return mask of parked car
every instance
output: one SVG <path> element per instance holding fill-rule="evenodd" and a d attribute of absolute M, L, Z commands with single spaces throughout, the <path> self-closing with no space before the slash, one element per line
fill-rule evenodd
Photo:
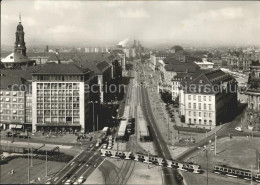
<path fill-rule="evenodd" d="M 236 127 L 235 130 L 242 132 L 244 130 L 240 127 Z"/>

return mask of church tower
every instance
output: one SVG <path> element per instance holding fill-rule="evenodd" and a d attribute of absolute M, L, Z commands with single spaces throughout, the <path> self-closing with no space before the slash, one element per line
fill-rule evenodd
<path fill-rule="evenodd" d="M 17 25 L 17 29 L 15 35 L 16 35 L 16 39 L 14 48 L 14 52 L 20 53 L 21 54 L 25 56 L 26 56 L 26 48 L 24 40 L 24 34 L 23 27 L 21 23 L 21 13 L 19 16 L 19 24 Z"/>

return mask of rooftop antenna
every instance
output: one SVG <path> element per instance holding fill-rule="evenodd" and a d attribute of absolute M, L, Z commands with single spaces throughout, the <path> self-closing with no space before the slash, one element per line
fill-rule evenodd
<path fill-rule="evenodd" d="M 19 13 L 19 23 L 21 23 L 21 13 Z"/>

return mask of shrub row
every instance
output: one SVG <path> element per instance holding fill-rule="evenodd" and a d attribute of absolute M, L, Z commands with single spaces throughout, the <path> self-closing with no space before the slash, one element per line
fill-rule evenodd
<path fill-rule="evenodd" d="M 211 131 L 209 129 L 197 128 L 190 127 L 186 127 L 176 126 L 175 124 L 174 129 L 178 131 L 189 132 L 204 133 Z"/>
<path fill-rule="evenodd" d="M 62 153 L 58 153 L 60 154 L 49 156 L 48 154 L 47 159 L 48 161 L 63 162 L 67 163 L 73 159 L 73 156 L 66 154 Z M 4 158 L 4 159 L 0 161 L 0 165 L 5 164 L 6 164 L 11 160 L 17 158 L 26 158 L 29 156 L 25 155 L 15 155 L 13 156 L 8 156 Z M 38 155 L 40 156 L 35 156 L 32 158 L 36 159 L 45 160 L 46 158 L 46 156 L 42 155 Z"/>

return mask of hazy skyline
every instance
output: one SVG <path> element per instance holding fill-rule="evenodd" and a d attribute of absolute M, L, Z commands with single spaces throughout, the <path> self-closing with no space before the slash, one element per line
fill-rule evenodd
<path fill-rule="evenodd" d="M 210 45 L 260 45 L 260 1 L 249 1 L 245 2 L 241 1 L 171 1 L 112 1 L 108 2 L 102 1 L 33 1 L 11 0 L 3 0 L 1 3 L 1 43 L 7 45 L 14 45 L 16 27 L 19 21 L 19 11 L 22 15 L 22 23 L 24 27 L 26 45 L 49 44 L 60 44 L 84 46 L 92 45 L 115 44 L 122 40 L 127 39 L 131 40 L 136 39 L 145 44 L 155 44 L 170 43 L 175 44 L 184 43 L 196 45 L 201 45 L 205 44 Z"/>

